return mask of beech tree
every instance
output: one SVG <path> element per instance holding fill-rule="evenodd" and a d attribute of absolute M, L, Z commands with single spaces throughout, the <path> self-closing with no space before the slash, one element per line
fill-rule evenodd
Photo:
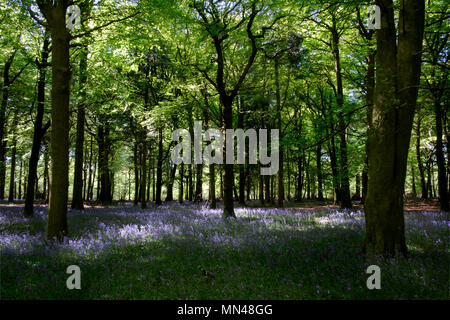
<path fill-rule="evenodd" d="M 394 5 L 392 0 L 379 0 L 375 2 L 381 8 L 381 29 L 376 31 L 377 46 L 376 63 L 376 80 L 374 105 L 372 122 L 368 138 L 368 160 L 369 164 L 368 175 L 368 188 L 364 206 L 365 210 L 366 227 L 365 250 L 370 253 L 387 255 L 406 254 L 407 250 L 405 240 L 403 202 L 407 158 L 420 77 L 422 44 L 424 28 L 424 16 L 425 6 L 424 1 L 404 1 L 400 4 L 398 27 L 395 26 L 394 13 Z"/>
<path fill-rule="evenodd" d="M 256 1 L 240 2 L 235 3 L 227 1 L 219 6 L 213 2 L 199 1 L 194 1 L 192 5 L 199 17 L 198 22 L 206 32 L 213 44 L 215 51 L 214 61 L 216 65 L 215 76 L 211 76 L 207 69 L 197 66 L 198 70 L 215 89 L 219 95 L 220 99 L 222 119 L 222 130 L 224 133 L 226 129 L 233 129 L 233 103 L 239 92 L 243 83 L 256 59 L 257 54 L 261 49 L 260 39 L 263 39 L 267 32 L 275 26 L 278 21 L 286 17 L 286 13 L 275 14 L 270 23 L 261 27 L 256 26 L 255 20 L 259 13 L 266 9 L 265 5 L 261 4 Z M 227 83 L 227 70 L 224 47 L 227 40 L 237 31 L 243 29 L 245 30 L 250 45 L 250 49 L 243 67 L 231 86 Z M 224 178 L 223 191 L 224 195 L 223 218 L 235 217 L 234 208 L 233 192 L 234 180 L 234 164 L 224 164 Z M 226 137 L 224 140 L 224 160 L 225 154 Z M 239 17 L 237 21 L 234 16 Z M 259 31 L 254 30 L 258 27 Z"/>

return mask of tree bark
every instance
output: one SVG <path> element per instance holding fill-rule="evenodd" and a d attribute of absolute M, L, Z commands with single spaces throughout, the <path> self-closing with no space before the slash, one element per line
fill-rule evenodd
<path fill-rule="evenodd" d="M 424 1 L 406 0 L 401 3 L 397 46 L 396 28 L 394 22 L 394 10 L 392 0 L 379 0 L 375 2 L 381 9 L 381 29 L 377 30 L 376 82 L 373 121 L 369 136 L 369 172 L 368 191 L 365 201 L 365 216 L 366 222 L 365 249 L 366 253 L 390 256 L 400 254 L 407 255 L 404 225 L 403 200 L 407 158 L 420 77 L 422 44 L 424 25 Z"/>
<path fill-rule="evenodd" d="M 335 61 L 335 65 L 337 88 L 337 95 L 336 97 L 339 108 L 339 131 L 340 149 L 339 147 L 340 155 L 340 168 L 339 173 L 341 177 L 340 182 L 340 208 L 351 208 L 352 206 L 350 192 L 350 188 L 348 166 L 347 144 L 346 137 L 346 121 L 343 110 L 344 106 L 342 76 L 340 60 L 339 37 L 336 27 L 336 22 L 335 17 L 333 14 L 332 42 L 332 48 Z"/>
<path fill-rule="evenodd" d="M 41 61 L 37 63 L 39 71 L 39 75 L 37 87 L 38 88 L 37 95 L 37 110 L 34 125 L 33 141 L 31 153 L 29 160 L 28 173 L 28 179 L 23 213 L 25 217 L 31 217 L 33 214 L 33 208 L 35 180 L 36 176 L 40 150 L 43 137 L 49 127 L 50 123 L 49 121 L 44 127 L 42 126 L 44 113 L 45 99 L 46 72 L 49 54 L 49 38 L 47 34 L 44 39 L 43 49 L 41 55 Z"/>
<path fill-rule="evenodd" d="M 48 183 L 47 191 L 45 194 L 45 203 L 49 203 L 50 193 L 50 183 L 49 164 L 50 161 L 49 156 L 49 147 L 48 143 L 47 143 L 44 150 L 44 176 L 46 179 L 44 180 L 49 182 Z M 44 190 L 45 188 L 45 183 L 44 185 Z"/>
<path fill-rule="evenodd" d="M 238 165 L 239 171 L 239 188 L 238 203 L 241 205 L 245 205 L 245 185 L 246 181 L 245 168 L 245 164 L 240 164 Z M 240 99 L 238 114 L 238 128 L 244 129 L 244 111 L 245 113 L 243 99 L 241 96 Z"/>
<path fill-rule="evenodd" d="M 282 137 L 282 133 L 281 104 L 280 90 L 279 77 L 279 60 L 277 56 L 274 60 L 275 77 L 276 97 L 277 119 L 277 125 L 279 132 L 279 136 Z M 279 145 L 279 160 L 278 183 L 278 191 L 277 208 L 284 208 L 284 188 L 283 165 L 283 147 L 281 142 Z"/>
<path fill-rule="evenodd" d="M 414 166 L 411 165 L 411 169 L 412 183 L 412 194 L 413 198 L 416 198 L 417 194 L 416 188 L 415 177 Z"/>
<path fill-rule="evenodd" d="M 98 129 L 98 136 L 97 136 L 99 148 L 99 172 L 98 177 L 100 184 L 99 200 L 102 204 L 106 205 L 110 205 L 112 203 L 111 184 L 111 179 L 109 167 L 109 161 L 110 141 L 109 134 L 110 130 L 107 123 L 102 123 Z"/>
<path fill-rule="evenodd" d="M 209 167 L 209 202 L 210 200 L 209 208 L 212 209 L 216 209 L 217 205 L 216 204 L 216 198 L 215 179 L 215 166 L 214 164 L 210 164 Z"/>
<path fill-rule="evenodd" d="M 146 198 L 146 192 L 147 180 L 146 182 L 147 176 L 147 160 L 146 162 L 147 154 L 147 143 L 145 135 L 143 138 L 142 147 L 142 169 L 141 190 L 141 208 L 144 209 L 147 207 Z"/>
<path fill-rule="evenodd" d="M 334 137 L 332 137 L 328 149 L 330 157 L 330 161 L 332 173 L 333 187 L 333 204 L 336 205 L 339 203 L 340 199 L 340 193 L 341 195 L 340 188 L 340 182 L 338 170 L 338 166 L 337 161 L 335 144 Z"/>
<path fill-rule="evenodd" d="M 161 196 L 162 186 L 162 176 L 163 146 L 163 140 L 162 127 L 160 127 L 158 131 L 158 150 L 157 167 L 156 188 L 156 198 L 155 202 L 157 206 L 158 205 L 162 204 Z"/>
<path fill-rule="evenodd" d="M 195 197 L 195 201 L 202 201 L 202 183 L 203 169 L 203 165 L 201 164 L 197 164 L 196 167 L 196 178 Z"/>
<path fill-rule="evenodd" d="M 296 200 L 298 201 L 302 201 L 302 197 L 303 181 L 303 160 L 302 155 L 300 155 L 297 161 L 297 168 L 298 174 L 297 181 Z"/>
<path fill-rule="evenodd" d="M 18 195 L 18 199 L 22 199 L 22 178 L 23 166 L 24 162 L 23 164 L 23 159 L 21 159 L 20 163 L 19 178 L 19 182 Z M 44 192 L 45 194 L 45 191 Z"/>
<path fill-rule="evenodd" d="M 251 191 L 251 183 L 250 168 L 250 164 L 247 164 L 246 167 L 245 171 L 246 183 L 247 192 L 246 193 L 246 200 L 249 201 L 250 201 Z"/>
<path fill-rule="evenodd" d="M 427 195 L 427 199 L 429 199 L 433 198 L 432 189 L 432 183 L 431 172 L 432 164 L 431 155 L 430 157 L 426 163 L 427 179 L 427 186 L 426 191 Z"/>
<path fill-rule="evenodd" d="M 296 201 L 302 201 L 303 178 L 303 153 L 301 139 L 298 145 L 298 152 L 297 167 L 298 175 L 296 183 L 296 196 L 295 194 Z M 298 131 L 299 137 L 302 133 L 303 123 L 301 112 L 298 116 Z"/>
<path fill-rule="evenodd" d="M 224 163 L 223 192 L 223 218 L 235 217 L 234 208 L 233 190 L 234 184 L 234 164 Z M 233 129 L 232 116 L 232 105 L 233 101 L 231 97 L 227 96 L 222 96 L 221 101 L 223 108 L 223 116 L 224 130 L 229 129 Z M 226 135 L 224 135 L 223 159 L 226 159 L 226 149 L 227 139 Z"/>
<path fill-rule="evenodd" d="M 16 160 L 17 146 L 17 142 L 15 132 L 13 133 L 12 144 L 11 158 L 10 177 L 10 184 L 9 189 L 8 202 L 10 203 L 14 201 L 15 193 L 15 178 Z M 14 116 L 13 126 L 13 130 L 16 130 L 17 122 L 17 115 Z"/>
<path fill-rule="evenodd" d="M 316 151 L 316 157 L 317 175 L 318 195 L 317 199 L 318 201 L 322 201 L 324 200 L 323 193 L 322 174 L 321 162 L 322 150 L 322 146 L 320 142 L 317 146 Z"/>
<path fill-rule="evenodd" d="M 169 170 L 167 188 L 167 193 L 165 201 L 172 201 L 174 200 L 173 195 L 173 187 L 175 179 L 177 165 L 173 164 L 170 165 Z"/>
<path fill-rule="evenodd" d="M 263 205 L 265 204 L 264 193 L 264 177 L 263 175 L 259 175 L 259 199 L 261 203 L 261 205 Z M 262 166 L 260 163 L 258 169 L 259 171 Z"/>
<path fill-rule="evenodd" d="M 184 192 L 183 188 L 184 180 L 183 182 L 184 174 L 184 163 L 181 163 L 179 167 L 179 177 L 180 175 L 179 182 L 179 190 L 178 199 L 179 203 L 183 203 L 183 199 L 184 195 L 183 190 Z"/>
<path fill-rule="evenodd" d="M 427 187 L 425 177 L 425 173 L 423 165 L 420 146 L 421 142 L 421 118 L 419 114 L 417 121 L 416 132 L 416 145 L 415 143 L 416 151 L 417 163 L 418 165 L 419 173 L 421 188 L 421 198 L 423 199 L 427 199 L 428 197 Z"/>
<path fill-rule="evenodd" d="M 83 179 L 83 164 L 84 142 L 84 125 L 85 119 L 86 97 L 87 73 L 87 61 L 88 57 L 87 46 L 81 49 L 79 70 L 80 74 L 79 76 L 80 90 L 80 102 L 78 103 L 77 112 L 76 139 L 75 157 L 74 174 L 74 180 L 72 201 L 71 208 L 78 210 L 84 210 L 82 191 Z"/>
<path fill-rule="evenodd" d="M 366 112 L 366 116 L 367 126 L 366 135 L 367 137 L 372 123 L 372 119 L 374 100 L 375 78 L 375 63 L 376 51 L 372 50 L 369 54 L 368 59 L 368 67 L 366 77 L 366 105 L 367 103 Z M 363 169 L 362 174 L 362 201 L 364 204 L 364 200 L 367 193 L 368 175 L 368 138 L 366 138 L 365 147 L 365 160 Z M 371 38 L 367 40 L 371 40 L 372 36 Z"/>
<path fill-rule="evenodd" d="M 87 191 L 86 200 L 90 201 L 91 199 L 92 201 L 91 191 L 91 187 L 93 179 L 92 178 L 92 169 L 93 151 L 93 138 L 91 135 L 90 140 L 89 161 L 88 166 L 88 176 Z"/>
<path fill-rule="evenodd" d="M 147 180 L 147 188 L 146 197 L 148 203 L 150 200 L 151 181 L 151 171 L 152 173 L 151 166 L 151 158 L 152 150 L 150 147 L 149 154 L 149 159 L 148 166 L 149 168 L 147 169 L 148 173 Z"/>
<path fill-rule="evenodd" d="M 134 167 L 135 187 L 134 200 L 134 206 L 137 206 L 139 201 L 139 173 L 138 154 L 138 144 L 135 140 L 133 153 Z"/>
<path fill-rule="evenodd" d="M 361 178 L 360 180 L 360 175 L 358 172 L 356 175 L 356 188 L 355 197 L 358 199 L 362 198 L 361 197 L 361 189 L 360 184 Z"/>
<path fill-rule="evenodd" d="M 449 212 L 449 208 L 450 204 L 449 199 L 449 194 L 447 188 L 447 180 L 445 164 L 443 149 L 443 144 L 442 137 L 443 133 L 442 124 L 442 110 L 441 105 L 439 100 L 435 99 L 434 108 L 435 117 L 436 135 L 436 159 L 438 170 L 438 186 L 440 206 L 440 210 L 444 212 Z"/>
<path fill-rule="evenodd" d="M 310 154 L 308 151 L 308 156 L 305 164 L 306 174 L 306 184 L 307 182 L 306 191 L 306 196 L 307 200 L 311 200 L 311 187 L 310 170 L 310 165 L 309 167 L 310 161 Z"/>
<path fill-rule="evenodd" d="M 70 39 L 70 35 L 66 26 L 66 17 L 67 1 L 57 1 L 52 4 L 48 4 L 48 2 L 41 0 L 38 4 L 50 27 L 52 43 L 52 69 L 51 122 L 52 128 L 50 142 L 51 166 L 51 178 L 47 233 L 47 238 L 50 239 L 56 238 L 61 241 L 68 232 L 67 219 L 68 182 L 69 158 L 69 116 L 70 78 L 71 78 L 69 49 Z"/>
<path fill-rule="evenodd" d="M 8 104 L 10 85 L 11 87 L 10 76 L 10 69 L 13 63 L 15 57 L 16 51 L 13 52 L 6 62 L 3 71 L 2 101 L 0 107 L 0 201 L 4 199 L 5 195 L 6 164 L 6 147 L 7 143 L 5 138 L 6 128 L 6 112 Z"/>

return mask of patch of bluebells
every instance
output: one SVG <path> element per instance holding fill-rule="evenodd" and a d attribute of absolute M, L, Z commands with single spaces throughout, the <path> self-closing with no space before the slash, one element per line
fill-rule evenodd
<path fill-rule="evenodd" d="M 70 264 L 80 264 L 90 286 L 87 292 L 82 290 L 76 298 L 146 298 L 180 298 L 193 299 L 218 298 L 263 299 L 296 298 L 320 299 L 373 298 L 379 299 L 426 298 L 443 298 L 448 292 L 448 215 L 437 212 L 405 212 L 406 241 L 412 255 L 407 261 L 401 257 L 385 260 L 373 259 L 359 254 L 364 232 L 364 212 L 359 210 L 313 209 L 235 208 L 237 219 L 222 219 L 221 210 L 206 209 L 194 204 L 167 203 L 157 207 L 150 207 L 145 210 L 129 205 L 114 207 L 90 207 L 83 211 L 68 210 L 69 235 L 62 243 L 45 240 L 47 208 L 36 206 L 33 219 L 24 219 L 18 206 L 0 206 L 0 245 L 3 297 L 67 298 L 75 292 L 65 290 L 65 268 Z M 376 292 L 365 289 L 367 265 L 378 264 L 382 270 L 382 290 Z"/>
<path fill-rule="evenodd" d="M 45 240 L 45 230 L 34 232 L 13 227 L 20 224 L 41 223 L 45 225 L 47 210 L 42 207 L 36 208 L 34 218 L 30 221 L 22 216 L 20 209 L 14 208 L 2 207 L 0 214 L 0 248 L 3 254 L 30 254 L 43 255 L 72 254 L 83 256 L 94 257 L 107 251 L 111 252 L 131 246 L 155 243 L 170 243 L 176 241 L 198 241 L 203 247 L 223 247 L 235 250 L 245 250 L 249 248 L 268 249 L 282 251 L 292 245 L 292 241 L 307 244 L 324 237 L 344 240 L 351 235 L 362 235 L 364 231 L 364 211 L 328 209 L 319 210 L 259 208 L 236 208 L 237 219 L 222 220 L 220 209 L 212 210 L 189 204 L 168 203 L 156 208 L 144 210 L 133 207 L 105 208 L 90 208 L 83 212 L 69 211 L 69 230 L 74 232 L 61 243 Z M 413 238 L 419 236 L 431 246 L 443 249 L 448 245 L 448 236 L 444 236 L 450 225 L 446 215 L 439 212 L 415 212 L 406 214 L 406 233 Z M 335 250 L 333 245 L 330 250 Z"/>

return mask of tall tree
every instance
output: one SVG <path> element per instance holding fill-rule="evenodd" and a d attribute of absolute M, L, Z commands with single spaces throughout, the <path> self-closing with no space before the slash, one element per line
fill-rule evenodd
<path fill-rule="evenodd" d="M 35 182 L 42 140 L 44 135 L 50 126 L 50 120 L 48 120 L 44 126 L 43 124 L 45 100 L 46 70 L 48 66 L 49 50 L 50 38 L 49 40 L 49 35 L 46 31 L 42 50 L 40 60 L 36 59 L 36 64 L 39 71 L 37 87 L 37 108 L 34 123 L 33 141 L 31 153 L 29 160 L 28 171 L 27 185 L 24 209 L 23 213 L 25 217 L 31 217 L 33 214 L 33 207 Z"/>
<path fill-rule="evenodd" d="M 441 211 L 449 212 L 450 208 L 449 193 L 447 187 L 447 175 L 445 163 L 443 141 L 443 130 L 444 118 L 447 114 L 443 105 L 444 96 L 448 88 L 448 69 L 445 65 L 448 61 L 448 43 L 449 37 L 448 33 L 443 35 L 440 31 L 444 22 L 448 17 L 448 3 L 435 18 L 430 18 L 431 14 L 427 14 L 427 26 L 433 26 L 431 32 L 425 33 L 425 52 L 426 56 L 425 60 L 431 69 L 429 77 L 425 72 L 426 86 L 431 95 L 433 106 L 435 122 L 436 140 L 435 153 L 438 170 L 438 185 L 440 205 Z M 444 66 L 440 64 L 443 62 Z"/>
<path fill-rule="evenodd" d="M 79 68 L 79 102 L 77 108 L 76 140 L 74 173 L 74 180 L 72 202 L 71 209 L 84 210 L 82 189 L 83 185 L 83 168 L 84 146 L 84 130 L 86 102 L 87 71 L 88 53 L 88 45 L 85 37 L 81 46 Z M 81 4 L 80 9 L 83 13 L 81 16 L 81 29 L 85 31 L 86 29 L 85 25 L 89 16 L 93 2 L 92 0 L 84 0 Z"/>
<path fill-rule="evenodd" d="M 14 116 L 12 128 L 13 132 L 12 143 L 11 160 L 10 173 L 10 185 L 8 198 L 8 202 L 12 202 L 14 201 L 15 191 L 15 172 L 16 166 L 17 144 L 17 138 L 16 134 L 17 120 L 17 112 Z"/>
<path fill-rule="evenodd" d="M 206 32 L 213 44 L 215 51 L 214 61 L 216 65 L 215 77 L 210 76 L 207 69 L 197 66 L 198 70 L 215 89 L 219 96 L 221 107 L 223 131 L 227 129 L 233 129 L 233 103 L 240 90 L 245 79 L 255 61 L 258 52 L 261 48 L 259 43 L 259 39 L 263 39 L 267 31 L 273 28 L 276 23 L 286 15 L 282 14 L 278 14 L 274 12 L 272 21 L 266 26 L 261 27 L 259 33 L 255 33 L 254 29 L 255 25 L 255 18 L 266 8 L 264 4 L 254 0 L 244 3 L 235 3 L 227 1 L 219 5 L 211 1 L 194 1 L 193 6 L 200 19 L 198 22 Z M 236 78 L 234 83 L 231 87 L 227 82 L 227 59 L 225 59 L 225 43 L 236 30 L 241 30 L 244 25 L 247 38 L 250 42 L 250 47 L 249 52 L 246 57 L 246 61 Z M 223 205 L 223 218 L 235 217 L 233 197 L 234 179 L 234 164 L 224 164 Z M 227 143 L 225 136 L 224 143 L 224 160 L 225 158 L 225 147 Z"/>
<path fill-rule="evenodd" d="M 366 223 L 365 252 L 390 256 L 400 253 L 407 254 L 407 249 L 405 241 L 403 202 L 404 187 L 406 171 L 407 158 L 419 83 L 421 67 L 421 56 L 424 25 L 424 0 L 406 0 L 401 2 L 398 27 L 396 31 L 394 15 L 394 5 L 392 0 L 377 0 L 376 4 L 381 8 L 381 29 L 376 31 L 377 44 L 375 101 L 372 126 L 369 133 L 369 172 L 368 189 L 365 201 L 365 215 Z"/>
<path fill-rule="evenodd" d="M 42 0 L 37 0 L 40 10 L 47 22 L 50 31 L 52 42 L 52 74 L 51 113 L 51 126 L 52 124 L 50 143 L 51 169 L 51 175 L 49 208 L 47 228 L 47 239 L 57 238 L 61 241 L 68 232 L 67 219 L 68 179 L 69 151 L 69 107 L 70 85 L 71 74 L 70 67 L 70 35 L 69 31 L 66 27 L 66 11 L 70 1 L 63 0 L 50 1 Z"/>
<path fill-rule="evenodd" d="M 6 135 L 6 115 L 11 87 L 21 74 L 28 65 L 27 64 L 22 68 L 14 75 L 9 74 L 17 53 L 15 48 L 9 56 L 4 65 L 3 72 L 2 94 L 2 98 L 0 106 L 0 200 L 4 200 L 5 191 L 6 153 L 6 149 L 7 143 L 5 135 Z"/>

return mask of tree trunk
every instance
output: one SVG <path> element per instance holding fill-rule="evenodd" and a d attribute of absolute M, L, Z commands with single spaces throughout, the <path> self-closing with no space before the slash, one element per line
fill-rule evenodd
<path fill-rule="evenodd" d="M 144 136 L 142 144 L 142 169 L 141 190 L 141 208 L 144 209 L 147 207 L 146 198 L 146 190 L 147 180 L 146 182 L 147 174 L 147 160 L 146 162 L 147 154 L 147 144 L 146 137 Z"/>
<path fill-rule="evenodd" d="M 138 145 L 137 140 L 134 145 L 133 157 L 134 163 L 134 169 L 135 185 L 134 202 L 134 206 L 137 206 L 139 201 L 139 173 L 138 154 Z"/>
<path fill-rule="evenodd" d="M 215 165 L 216 164 L 213 163 L 209 164 L 209 193 L 208 197 L 209 201 L 209 208 L 212 209 L 216 209 L 217 205 L 216 206 L 216 201 L 215 180 Z M 206 130 L 210 129 L 209 128 L 209 113 L 208 115 L 209 110 L 205 110 L 204 113 L 205 122 Z M 208 99 L 206 94 L 206 90 L 202 91 L 204 98 L 205 104 L 209 109 L 209 104 Z"/>
<path fill-rule="evenodd" d="M 275 182 L 275 178 L 273 175 L 268 177 L 270 177 L 270 192 L 271 204 L 274 205 L 275 203 L 275 196 L 274 192 Z"/>
<path fill-rule="evenodd" d="M 238 203 L 241 205 L 245 205 L 245 185 L 246 181 L 245 168 L 245 164 L 240 164 L 238 165 L 239 173 L 239 188 Z M 238 128 L 244 129 L 244 111 L 245 113 L 243 99 L 241 96 L 240 99 L 238 114 L 238 125 L 237 123 Z"/>
<path fill-rule="evenodd" d="M 92 199 L 91 197 L 91 193 L 92 177 L 92 168 L 93 150 L 93 138 L 91 135 L 90 140 L 90 150 L 89 154 L 88 173 L 88 178 L 87 191 L 86 200 L 88 200 L 88 201 Z"/>
<path fill-rule="evenodd" d="M 162 127 L 160 127 L 158 131 L 158 150 L 157 167 L 156 188 L 156 198 L 155 202 L 157 206 L 158 205 L 162 204 L 161 196 L 162 186 L 162 176 L 163 146 L 163 140 Z"/>
<path fill-rule="evenodd" d="M 83 47 L 81 51 L 79 72 L 80 94 L 80 102 L 78 103 L 77 114 L 76 137 L 75 159 L 74 172 L 74 179 L 72 203 L 71 209 L 84 210 L 82 192 L 83 177 L 82 173 L 83 165 L 84 139 L 84 130 L 85 114 L 86 102 L 85 104 L 86 96 L 87 72 L 87 55 L 88 57 L 87 47 Z"/>
<path fill-rule="evenodd" d="M 98 132 L 99 156 L 99 172 L 98 176 L 100 183 L 99 201 L 105 205 L 109 205 L 112 203 L 111 184 L 111 180 L 109 166 L 109 151 L 110 147 L 109 128 L 107 123 L 105 124 L 99 125 Z"/>
<path fill-rule="evenodd" d="M 246 200 L 249 201 L 250 201 L 251 191 L 251 185 L 250 168 L 250 164 L 247 164 L 246 167 L 245 171 L 246 183 L 247 192 L 246 193 Z"/>
<path fill-rule="evenodd" d="M 271 201 L 270 186 L 270 176 L 266 175 L 262 178 L 264 179 L 265 191 L 265 201 L 267 201 L 269 203 L 273 202 Z"/>
<path fill-rule="evenodd" d="M 151 164 L 151 158 L 149 158 L 149 167 L 147 171 L 148 171 L 147 184 L 147 190 L 146 197 L 148 203 L 150 200 L 151 181 L 151 173 L 152 171 L 150 166 Z M 152 150 L 150 147 L 149 156 L 152 154 Z"/>
<path fill-rule="evenodd" d="M 358 172 L 356 175 L 356 189 L 355 196 L 358 200 L 359 199 L 361 198 L 360 181 L 360 175 Z"/>
<path fill-rule="evenodd" d="M 167 185 L 167 193 L 165 201 L 172 201 L 174 200 L 173 195 L 173 187 L 175 179 L 177 165 L 173 164 L 169 167 L 169 177 Z"/>
<path fill-rule="evenodd" d="M 50 183 L 49 164 L 50 161 L 49 156 L 49 145 L 47 144 L 44 151 L 44 177 L 46 177 L 46 181 L 48 181 L 48 186 L 47 191 L 45 195 L 45 203 L 49 203 L 50 195 Z"/>
<path fill-rule="evenodd" d="M 375 78 L 375 62 L 376 52 L 375 50 L 371 50 L 368 57 L 368 66 L 366 78 L 366 103 L 367 105 L 366 110 L 366 114 L 367 128 L 366 135 L 367 137 L 372 123 L 372 119 L 374 100 Z M 368 138 L 366 138 L 365 147 L 365 158 L 364 165 L 362 173 L 362 201 L 364 204 L 364 200 L 367 193 L 368 175 Z M 371 36 L 369 40 L 371 40 Z"/>
<path fill-rule="evenodd" d="M 6 136 L 6 112 L 8 104 L 9 96 L 9 90 L 11 85 L 13 81 L 10 81 L 10 69 L 12 65 L 17 51 L 15 49 L 6 62 L 3 71 L 2 101 L 0 107 L 0 200 L 3 200 L 5 195 L 6 164 L 6 148 L 7 144 L 5 134 Z"/>
<path fill-rule="evenodd" d="M 215 166 L 214 164 L 210 164 L 209 167 L 209 202 L 210 200 L 209 208 L 212 209 L 216 209 L 216 198 L 215 179 Z"/>
<path fill-rule="evenodd" d="M 10 203 L 14 201 L 15 193 L 15 176 L 16 162 L 17 142 L 16 137 L 14 132 L 12 142 L 11 162 L 10 173 L 10 182 L 8 200 Z M 17 124 L 17 120 L 16 116 L 14 117 L 13 130 L 15 130 Z"/>
<path fill-rule="evenodd" d="M 223 164 L 220 168 L 219 177 L 220 175 L 220 199 L 223 200 Z"/>
<path fill-rule="evenodd" d="M 420 134 L 421 126 L 421 119 L 420 114 L 418 117 L 416 131 L 416 154 L 419 172 L 420 181 L 421 187 L 421 198 L 423 199 L 427 199 L 428 197 L 427 187 L 425 177 L 425 173 L 422 161 L 420 145 L 421 143 L 421 132 Z"/>
<path fill-rule="evenodd" d="M 443 135 L 442 122 L 442 109 L 439 101 L 435 100 L 434 107 L 435 114 L 436 136 L 436 160 L 438 168 L 438 185 L 440 206 L 440 210 L 444 212 L 449 212 L 449 207 L 450 205 L 449 200 L 449 196 L 447 188 L 447 180 L 443 148 L 442 133 Z"/>
<path fill-rule="evenodd" d="M 70 35 L 66 26 L 66 15 L 67 3 L 64 1 L 57 1 L 54 5 L 48 4 L 42 1 L 38 1 L 39 6 L 49 24 L 50 28 L 52 43 L 52 67 L 51 122 L 52 128 L 50 142 L 51 166 L 51 179 L 47 231 L 47 239 L 57 238 L 61 241 L 68 232 L 67 221 L 68 179 L 69 161 L 69 116 L 70 78 L 71 78 L 69 49 Z"/>
<path fill-rule="evenodd" d="M 47 34 L 44 39 L 43 49 L 41 55 L 41 61 L 37 64 L 39 71 L 39 77 L 37 87 L 37 111 L 34 126 L 33 141 L 31 153 L 29 160 L 28 173 L 28 179 L 23 213 L 25 217 L 31 217 L 33 214 L 33 208 L 35 181 L 36 176 L 40 150 L 43 137 L 48 128 L 50 123 L 47 123 L 43 129 L 42 125 L 44 113 L 45 99 L 46 72 L 49 53 L 49 39 Z"/>
<path fill-rule="evenodd" d="M 335 145 L 334 137 L 332 137 L 331 140 L 330 144 L 328 148 L 330 157 L 330 161 L 332 173 L 333 183 L 333 204 L 336 205 L 339 203 L 340 199 L 340 181 L 339 177 L 337 161 Z"/>
<path fill-rule="evenodd" d="M 238 203 L 242 205 L 245 205 L 245 196 L 246 182 L 245 165 L 241 164 L 240 166 L 239 164 L 239 188 Z"/>
<path fill-rule="evenodd" d="M 416 198 L 417 194 L 415 182 L 415 177 L 414 166 L 411 165 L 412 184 L 412 192 L 413 198 Z"/>
<path fill-rule="evenodd" d="M 427 187 L 426 191 L 427 195 L 427 199 L 431 199 L 433 196 L 432 191 L 432 187 L 431 170 L 432 165 L 431 156 L 427 162 L 426 162 L 427 180 Z"/>
<path fill-rule="evenodd" d="M 281 142 L 279 145 L 279 160 L 278 183 L 278 191 L 277 208 L 284 208 L 284 188 L 283 165 L 283 147 Z M 275 77 L 276 97 L 277 119 L 277 125 L 279 132 L 279 136 L 282 137 L 282 131 L 281 108 L 281 99 L 280 95 L 279 74 L 279 61 L 276 57 L 274 61 L 275 67 Z"/>
<path fill-rule="evenodd" d="M 377 30 L 376 82 L 374 112 L 372 127 L 369 136 L 369 172 L 368 191 L 365 201 L 366 232 L 365 237 L 365 251 L 371 254 L 377 254 L 391 256 L 401 253 L 406 255 L 407 251 L 405 240 L 403 204 L 403 199 L 408 151 L 420 77 L 422 44 L 424 24 L 424 1 L 406 0 L 400 4 L 400 10 L 398 46 L 394 21 L 394 10 L 392 0 L 380 0 L 376 2 L 381 7 L 381 29 Z"/>
<path fill-rule="evenodd" d="M 98 175 L 97 169 L 98 163 L 98 155 L 95 160 L 94 158 L 94 166 L 92 178 L 92 181 L 90 193 L 90 199 L 92 200 L 94 199 L 94 195 L 93 189 L 94 191 L 94 186 L 96 179 L 96 175 Z M 98 200 L 98 197 L 97 198 Z"/>
<path fill-rule="evenodd" d="M 259 174 L 259 199 L 261 203 L 261 205 L 263 205 L 265 204 L 264 193 L 264 178 L 265 176 Z M 258 169 L 260 173 L 260 169 L 262 166 L 260 163 L 259 165 L 259 167 Z"/>
<path fill-rule="evenodd" d="M 203 169 L 203 165 L 201 164 L 197 164 L 196 167 L 196 178 L 195 197 L 195 201 L 202 201 L 202 181 Z"/>
<path fill-rule="evenodd" d="M 152 200 L 155 201 L 156 197 L 156 182 L 155 173 L 154 160 L 153 158 L 152 165 L 152 171 L 151 169 L 152 173 Z"/>
<path fill-rule="evenodd" d="M 86 106 L 86 96 L 87 74 L 87 60 L 88 56 L 87 47 L 81 48 L 79 74 L 80 92 L 80 102 L 78 103 L 77 112 L 76 139 L 75 157 L 74 174 L 74 180 L 72 201 L 71 205 L 72 209 L 80 210 L 84 209 L 82 192 L 83 178 L 82 172 L 83 170 L 84 135 L 85 110 Z"/>
<path fill-rule="evenodd" d="M 179 184 L 179 192 L 178 199 L 179 203 L 183 203 L 183 199 L 184 195 L 183 190 L 184 192 L 183 188 L 184 168 L 184 163 L 181 163 L 179 167 L 179 177 L 180 175 Z"/>
<path fill-rule="evenodd" d="M 306 171 L 306 181 L 307 185 L 306 192 L 307 192 L 306 196 L 307 200 L 311 200 L 311 187 L 310 170 L 310 154 L 308 151 L 308 156 L 307 158 L 305 167 Z"/>
<path fill-rule="evenodd" d="M 316 151 L 316 157 L 317 175 L 318 195 L 317 199 L 318 201 L 322 201 L 324 200 L 323 195 L 322 173 L 321 165 L 322 147 L 321 143 L 320 142 L 317 146 Z"/>
<path fill-rule="evenodd" d="M 22 199 L 22 180 L 23 164 L 23 159 L 21 159 L 20 163 L 19 178 L 19 182 L 18 195 L 18 199 Z M 44 192 L 45 194 L 45 191 Z"/>
<path fill-rule="evenodd" d="M 302 201 L 302 197 L 303 181 L 303 159 L 301 153 L 297 161 L 297 168 L 298 174 L 297 181 L 296 200 L 298 201 Z"/>
<path fill-rule="evenodd" d="M 340 149 L 339 147 L 340 155 L 340 171 L 339 173 L 341 177 L 340 182 L 340 208 L 351 208 L 352 206 L 350 192 L 350 188 L 348 166 L 347 146 L 346 135 L 346 121 L 343 110 L 344 105 L 343 92 L 342 77 L 340 61 L 339 40 L 339 35 L 336 26 L 335 16 L 333 14 L 332 45 L 333 53 L 335 61 L 335 66 L 337 86 L 337 103 L 339 107 L 339 131 Z"/>

